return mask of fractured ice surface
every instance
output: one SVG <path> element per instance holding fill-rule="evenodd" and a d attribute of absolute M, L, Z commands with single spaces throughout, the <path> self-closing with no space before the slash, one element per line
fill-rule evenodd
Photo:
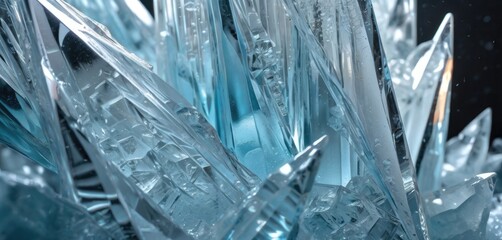
<path fill-rule="evenodd" d="M 267 238 L 292 239 L 474 239 L 499 236 L 500 198 L 491 198 L 494 189 L 495 175 L 485 172 L 502 171 L 502 144 L 496 140 L 488 153 L 491 112 L 486 110 L 458 136 L 446 142 L 451 90 L 453 23 L 451 14 L 446 15 L 433 40 L 416 47 L 416 1 L 410 0 L 338 0 L 330 1 L 288 0 L 155 0 L 155 22 L 138 0 L 87 1 L 82 0 L 6 0 L 0 4 L 0 186 L 0 207 L 8 217 L 0 220 L 0 237 L 58 238 L 137 239 L 244 239 Z M 36 206 L 31 213 L 25 206 Z"/>
<path fill-rule="evenodd" d="M 445 163 L 442 172 L 442 183 L 448 186 L 454 185 L 467 179 L 476 174 L 481 173 L 482 167 L 486 160 L 488 152 L 492 119 L 492 114 L 491 109 L 486 109 L 464 128 L 459 135 L 447 141 Z"/>
<path fill-rule="evenodd" d="M 47 77 L 53 80 L 59 87 L 58 104 L 66 115 L 75 120 L 74 124 L 100 153 L 110 167 L 121 172 L 117 178 L 126 178 L 127 184 L 133 184 L 133 188 L 146 196 L 146 204 L 163 216 L 184 229 L 189 235 L 200 236 L 208 232 L 212 223 L 222 217 L 225 209 L 238 203 L 247 191 L 256 184 L 257 180 L 240 165 L 233 156 L 222 147 L 214 131 L 204 118 L 167 84 L 136 61 L 135 57 L 124 51 L 122 47 L 111 41 L 99 26 L 93 25 L 64 2 L 50 0 L 41 2 L 50 13 L 45 15 L 43 11 L 35 9 L 36 23 L 48 62 Z"/>
<path fill-rule="evenodd" d="M 302 225 L 307 231 L 307 236 L 311 236 L 315 239 L 340 239 L 346 236 L 350 236 L 354 239 L 399 239 L 403 233 L 400 227 L 400 221 L 383 210 L 378 207 L 371 199 L 363 197 L 346 188 L 339 186 L 316 185 L 313 190 L 319 192 L 308 204 L 302 218 Z"/>
<path fill-rule="evenodd" d="M 486 173 L 477 175 L 469 180 L 463 181 L 454 186 L 425 195 L 427 221 L 428 219 L 431 239 L 483 239 L 485 235 L 486 229 L 491 207 L 491 197 L 493 193 L 495 181 L 495 173 Z"/>

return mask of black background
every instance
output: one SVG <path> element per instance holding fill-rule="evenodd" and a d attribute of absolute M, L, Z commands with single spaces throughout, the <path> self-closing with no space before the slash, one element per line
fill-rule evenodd
<path fill-rule="evenodd" d="M 502 11 L 502 0 L 418 0 L 418 41 L 422 42 L 432 38 L 444 15 L 449 12 L 454 13 L 454 53 L 455 57 L 452 90 L 452 99 L 449 137 L 455 135 L 478 114 L 486 108 L 491 107 L 493 112 L 492 139 L 496 137 L 502 137 Z"/>
<path fill-rule="evenodd" d="M 453 80 L 449 137 L 455 136 L 474 118 L 487 107 L 492 108 L 493 114 L 492 139 L 496 137 L 502 137 L 502 11 L 502 0 L 418 0 L 417 6 L 418 22 L 418 43 L 423 42 L 431 39 L 446 13 L 450 12 L 454 14 L 454 52 L 455 58 Z M 152 0 L 142 0 L 146 7 L 152 10 Z"/>

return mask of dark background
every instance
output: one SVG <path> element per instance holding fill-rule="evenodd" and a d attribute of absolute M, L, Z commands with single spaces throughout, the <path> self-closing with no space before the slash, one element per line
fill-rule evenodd
<path fill-rule="evenodd" d="M 452 91 L 450 124 L 449 137 L 455 136 L 474 118 L 487 107 L 492 108 L 493 114 L 492 139 L 496 137 L 502 137 L 502 11 L 502 0 L 418 0 L 417 6 L 418 22 L 418 43 L 423 42 L 431 39 L 446 13 L 451 12 L 454 16 L 454 52 L 455 58 Z M 152 9 L 152 0 L 142 0 L 147 8 Z"/>
<path fill-rule="evenodd" d="M 492 138 L 502 137 L 502 11 L 502 0 L 418 0 L 418 41 L 422 42 L 431 39 L 446 13 L 451 12 L 454 16 L 454 54 L 455 58 L 452 88 L 451 114 L 449 136 L 457 135 L 475 116 L 488 107 L 492 108 L 493 113 Z"/>

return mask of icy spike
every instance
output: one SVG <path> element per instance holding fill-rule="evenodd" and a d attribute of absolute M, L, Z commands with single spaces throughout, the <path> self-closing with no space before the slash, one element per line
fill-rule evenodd
<path fill-rule="evenodd" d="M 445 161 L 442 171 L 442 181 L 444 185 L 451 186 L 461 182 L 466 179 L 468 179 L 476 174 L 480 173 L 484 163 L 487 157 L 489 145 L 492 117 L 492 113 L 490 107 L 476 117 L 472 122 L 467 125 L 457 137 L 450 139 L 447 143 Z"/>
<path fill-rule="evenodd" d="M 297 230 L 299 218 L 306 200 L 307 195 L 311 190 L 318 169 L 319 163 L 320 148 L 324 146 L 328 140 L 325 135 L 296 156 L 293 161 L 282 166 L 277 172 L 270 175 L 257 192 L 253 193 L 245 200 L 239 213 L 235 216 L 231 216 L 224 222 L 225 226 L 231 226 L 230 230 L 226 232 L 225 239 L 286 239 Z"/>
<path fill-rule="evenodd" d="M 313 236 L 314 239 L 342 239 L 347 236 L 351 236 L 351 239 L 393 239 L 399 236 L 402 232 L 399 220 L 394 216 L 388 214 L 377 206 L 373 199 L 363 197 L 363 196 L 342 186 L 334 186 L 315 184 L 313 192 L 314 197 L 309 200 L 306 208 L 302 215 L 301 226 L 301 235 L 298 239 L 303 239 L 307 236 Z"/>
<path fill-rule="evenodd" d="M 445 82 L 449 82 L 451 78 L 453 67 L 453 15 L 447 14 L 444 18 L 432 41 L 430 41 L 422 44 L 413 51 L 408 58 L 406 62 L 406 71 L 402 74 L 398 74 L 396 69 L 392 69 L 393 76 L 398 76 L 393 79 L 396 87 L 396 95 L 403 120 L 412 159 L 417 162 L 420 151 L 423 157 L 424 144 L 427 143 L 430 137 L 425 134 L 428 121 L 435 113 L 435 103 L 440 86 Z"/>
<path fill-rule="evenodd" d="M 491 204 L 491 200 L 494 189 L 496 173 L 483 173 L 459 184 L 433 193 L 424 197 L 426 205 L 426 215 L 430 226 L 429 231 L 431 239 L 484 239 L 485 232 Z"/>

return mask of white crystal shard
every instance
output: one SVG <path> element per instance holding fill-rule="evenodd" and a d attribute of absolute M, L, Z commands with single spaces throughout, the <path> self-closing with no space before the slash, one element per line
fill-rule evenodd
<path fill-rule="evenodd" d="M 317 171 L 319 167 L 319 157 L 322 153 L 328 138 L 324 136 L 305 149 L 304 151 L 295 156 L 294 160 L 284 165 L 275 173 L 271 174 L 257 191 L 250 194 L 243 202 L 238 213 L 230 212 L 226 219 L 222 223 L 221 229 L 214 233 L 217 235 L 224 234 L 224 239 L 289 239 L 294 238 L 298 230 L 298 222 L 308 195 L 313 185 Z"/>
<path fill-rule="evenodd" d="M 491 207 L 491 196 L 493 195 L 495 175 L 494 173 L 480 174 L 468 180 L 461 182 L 458 184 L 425 196 L 427 220 L 429 224 L 430 235 L 431 239 L 436 239 L 440 240 L 447 239 L 484 239 L 489 215 Z"/>
<path fill-rule="evenodd" d="M 102 28 L 97 27 L 64 2 L 52 0 L 40 1 L 50 13 L 46 16 L 42 11 L 35 11 L 37 28 L 50 69 L 49 76 L 58 81 L 58 103 L 66 115 L 77 120 L 74 124 L 100 153 L 110 168 L 132 188 L 134 192 L 146 195 L 138 204 L 142 204 L 151 209 L 153 213 L 170 220 L 192 236 L 201 236 L 207 233 L 214 222 L 221 218 L 227 208 L 234 206 L 257 182 L 256 178 L 238 163 L 235 158 L 224 149 L 214 131 L 204 118 L 179 95 L 162 80 L 146 69 L 129 54 L 102 32 Z"/>
<path fill-rule="evenodd" d="M 448 186 L 457 184 L 481 172 L 484 163 L 487 157 L 489 145 L 492 117 L 491 109 L 488 108 L 481 113 L 463 129 L 459 135 L 447 141 L 445 162 L 442 171 L 442 183 Z"/>
<path fill-rule="evenodd" d="M 443 165 L 444 164 L 446 140 L 448 129 L 449 114 L 451 91 L 451 81 L 444 79 L 435 98 L 435 105 L 433 114 L 430 116 L 428 124 L 424 134 L 424 138 L 421 151 L 418 158 L 421 159 L 417 162 L 418 176 L 418 183 L 419 187 L 422 192 L 427 192 L 439 190 L 441 185 L 441 177 Z"/>
<path fill-rule="evenodd" d="M 405 126 L 406 133 L 412 158 L 416 163 L 419 158 L 420 151 L 424 150 L 424 137 L 428 143 L 427 136 L 424 135 L 428 121 L 435 110 L 433 107 L 439 88 L 443 82 L 449 82 L 451 78 L 453 67 L 453 18 L 451 14 L 447 14 L 444 19 L 432 41 L 422 44 L 416 49 L 408 57 L 404 67 L 405 69 L 402 74 L 393 74 L 396 91 L 396 95 Z M 391 66 L 395 69 L 401 66 Z"/>
<path fill-rule="evenodd" d="M 430 63 L 435 62 L 431 59 L 439 57 L 437 52 L 443 50 L 443 60 L 431 67 L 427 67 L 431 72 L 433 67 L 438 74 L 439 79 L 431 81 L 438 81 L 438 85 L 434 95 L 428 119 L 423 134 L 418 134 L 422 128 L 418 125 L 422 124 L 423 117 L 415 116 L 409 120 L 412 124 L 407 127 L 412 132 L 417 134 L 408 138 L 409 142 L 413 139 L 414 144 L 420 147 L 415 160 L 418 171 L 418 184 L 422 192 L 427 192 L 439 190 L 441 185 L 441 174 L 445 156 L 445 151 L 446 139 L 448 132 L 448 127 L 450 108 L 451 86 L 451 79 L 453 67 L 452 44 L 444 41 L 436 45 L 442 45 L 442 47 L 431 48 L 432 54 Z M 447 15 L 441 26 L 439 31 L 444 33 L 441 35 L 447 34 L 446 39 L 452 40 L 452 15 Z M 426 110 L 426 98 L 430 97 L 425 93 L 430 90 L 422 90 L 421 107 L 417 107 L 416 100 L 419 96 L 415 96 L 414 102 L 415 109 L 411 110 L 417 114 L 426 115 L 422 112 Z M 428 77 L 423 76 L 421 81 L 428 82 Z M 429 87 L 435 84 L 427 84 Z M 418 136 L 422 136 L 420 142 Z"/>

